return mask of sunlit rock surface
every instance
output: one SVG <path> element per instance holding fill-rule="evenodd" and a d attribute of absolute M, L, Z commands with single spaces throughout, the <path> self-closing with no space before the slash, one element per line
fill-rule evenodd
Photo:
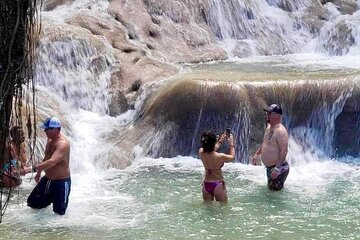
<path fill-rule="evenodd" d="M 49 54 L 49 59 L 40 59 L 42 63 L 51 62 L 50 66 L 40 65 L 41 85 L 47 86 L 55 85 L 60 97 L 79 108 L 113 116 L 117 116 L 134 107 L 139 96 L 148 90 L 149 84 L 164 81 L 162 87 L 146 96 L 145 105 L 137 114 L 135 127 L 126 130 L 127 138 L 120 137 L 124 132 L 114 132 L 106 143 L 114 143 L 115 148 L 109 148 L 98 156 L 111 159 L 111 164 L 120 168 L 127 167 L 133 155 L 125 150 L 138 144 L 144 147 L 147 154 L 154 156 L 196 155 L 199 140 L 198 133 L 213 127 L 219 132 L 227 126 L 235 126 L 233 130 L 243 134 L 236 139 L 239 143 L 237 160 L 245 162 L 261 140 L 264 126 L 263 106 L 281 98 L 285 111 L 284 120 L 294 136 L 298 136 L 304 147 L 319 143 L 327 154 L 357 154 L 360 144 L 356 138 L 359 134 L 350 129 L 358 129 L 358 88 L 340 83 L 343 78 L 353 80 L 352 76 L 332 73 L 291 71 L 274 68 L 266 68 L 266 64 L 256 64 L 247 72 L 249 65 L 241 66 L 242 71 L 214 66 L 200 66 L 183 72 L 185 64 L 207 62 L 267 55 L 280 55 L 298 53 L 323 53 L 327 55 L 359 55 L 359 2 L 348 0 L 329 1 L 307 0 L 292 1 L 278 0 L 256 1 L 220 0 L 127 0 L 96 1 L 88 0 L 46 0 L 43 8 L 48 15 L 55 14 L 56 18 L 44 17 L 41 48 L 43 56 L 49 51 L 54 49 L 60 53 Z M 316 125 L 326 125 L 326 111 L 330 111 L 335 124 L 317 130 Z M 317 136 L 323 137 L 333 134 L 335 138 L 321 143 Z M 343 139 L 342 131 L 348 133 L 352 140 Z M 97 92 L 89 93 L 90 86 L 96 86 Z M 329 108 L 336 104 L 336 109 Z"/>
<path fill-rule="evenodd" d="M 130 2 L 126 1 L 114 0 L 110 3 L 109 9 L 110 13 L 114 16 L 117 21 L 126 28 L 129 38 L 135 42 L 140 42 L 145 47 L 144 50 L 148 52 L 153 57 L 168 62 L 196 62 L 225 59 L 226 57 L 224 50 L 216 44 L 214 36 L 206 24 L 201 17 L 201 12 L 205 11 L 197 1 L 187 1 L 183 2 L 175 1 L 147 1 L 135 0 Z"/>
<path fill-rule="evenodd" d="M 98 1 L 99 7 L 90 1 L 82 6 L 80 1 L 68 0 L 46 0 L 44 4 L 44 10 L 48 12 L 59 11 L 63 17 L 62 23 L 54 22 L 47 23 L 48 18 L 44 18 L 44 25 L 50 25 L 55 30 L 61 28 L 64 32 L 46 36 L 51 41 L 57 41 L 56 38 L 65 39 L 75 36 L 91 42 L 96 51 L 100 53 L 105 50 L 110 52 L 115 60 L 112 64 L 112 69 L 109 94 L 113 96 L 109 104 L 109 113 L 114 116 L 127 110 L 132 104 L 128 96 L 130 86 L 137 81 L 144 83 L 163 79 L 177 74 L 178 70 L 175 64 L 180 63 L 193 63 L 222 60 L 232 57 L 247 57 L 255 55 L 274 55 L 301 52 L 306 44 L 315 38 L 318 51 L 328 53 L 332 55 L 341 55 L 353 52 L 357 45 L 358 14 L 353 19 L 345 17 L 330 21 L 331 16 L 325 4 L 333 4 L 340 14 L 352 14 L 358 7 L 358 2 L 349 0 L 322 1 L 323 6 L 317 1 L 285 1 L 281 0 L 265 1 L 243 1 L 231 0 L 218 3 L 214 0 L 172 1 L 137 0 L 129 1 L 114 0 L 107 2 Z M 99 58 L 93 60 L 95 70 L 99 68 L 101 61 Z M 97 12 L 96 8 L 105 8 L 104 12 Z"/>

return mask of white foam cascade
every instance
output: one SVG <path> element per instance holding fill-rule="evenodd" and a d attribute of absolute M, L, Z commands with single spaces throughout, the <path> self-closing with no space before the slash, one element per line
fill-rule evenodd
<path fill-rule="evenodd" d="M 84 40 L 71 40 L 67 42 L 50 42 L 43 40 L 39 48 L 38 59 L 36 70 L 36 80 L 40 86 L 45 86 L 50 87 L 50 91 L 61 97 L 65 101 L 77 108 L 80 108 L 103 114 L 108 110 L 109 97 L 107 94 L 112 65 L 112 61 L 111 56 L 99 56 L 89 43 Z"/>
<path fill-rule="evenodd" d="M 266 52 L 268 54 L 282 54 L 299 52 L 303 44 L 310 38 L 310 34 L 302 29 L 303 23 L 295 16 L 301 11 L 305 1 L 296 1 L 288 2 L 287 7 L 295 13 L 287 12 L 277 6 L 283 6 L 282 1 L 265 1 L 215 0 L 210 0 L 210 19 L 209 24 L 217 37 L 223 43 L 230 54 L 238 47 L 243 48 L 251 47 L 252 53 L 244 53 L 248 55 L 262 55 Z"/>
<path fill-rule="evenodd" d="M 36 77 L 37 83 L 41 86 L 49 87 L 53 93 L 69 104 L 78 109 L 88 110 L 102 115 L 107 112 L 110 100 L 108 92 L 110 81 L 111 73 L 115 65 L 111 46 L 106 46 L 106 41 L 104 41 L 106 48 L 106 53 L 97 53 L 96 49 L 88 39 L 84 38 L 62 38 L 58 41 L 56 37 L 47 37 L 55 34 L 47 33 L 45 28 L 38 50 L 36 68 Z M 95 12 L 105 18 L 109 18 L 108 9 L 108 1 L 101 0 L 97 1 L 93 0 L 77 0 L 58 6 L 50 11 L 43 11 L 42 16 L 46 23 L 64 24 L 71 17 L 84 11 L 88 11 Z"/>
<path fill-rule="evenodd" d="M 319 52 L 327 53 L 331 55 L 360 55 L 360 10 L 351 15 L 340 15 L 340 14 L 335 5 L 331 3 L 327 3 L 325 6 L 328 12 L 330 17 L 328 22 L 324 26 L 321 30 L 318 38 L 316 38 L 315 50 Z"/>
<path fill-rule="evenodd" d="M 360 10 L 351 15 L 346 14 L 342 14 L 338 11 L 338 7 L 331 3 L 328 3 L 323 6 L 308 0 L 295 1 L 273 0 L 249 0 L 245 1 L 235 0 L 210 0 L 209 25 L 218 39 L 219 43 L 223 45 L 227 51 L 230 57 L 238 56 L 242 57 L 258 55 L 282 55 L 292 53 L 324 53 L 330 55 L 358 55 L 360 52 L 359 48 L 360 36 L 359 24 L 360 18 Z M 319 22 L 313 25 L 305 20 L 311 16 L 311 11 L 316 11 L 323 12 L 325 20 L 312 19 Z"/>
<path fill-rule="evenodd" d="M 101 160 L 111 158 L 119 154 L 113 143 L 106 141 L 113 130 L 119 128 L 130 120 L 133 115 L 127 115 L 120 118 L 112 118 L 107 115 L 110 99 L 109 88 L 111 75 L 113 68 L 117 67 L 110 47 L 104 43 L 105 49 L 102 53 L 98 53 L 92 43 L 84 38 L 56 40 L 58 38 L 47 38 L 46 31 L 38 49 L 36 66 L 36 81 L 38 85 L 37 106 L 39 112 L 46 116 L 54 115 L 59 117 L 63 124 L 63 131 L 71 142 L 71 168 L 73 173 L 93 171 L 97 167 L 104 168 L 108 167 L 108 162 Z M 75 1 L 68 5 L 63 5 L 50 12 L 44 12 L 47 22 L 63 22 L 78 11 L 89 10 L 102 14 L 106 14 L 108 2 L 104 1 L 81 0 Z M 97 166 L 97 162 L 101 162 L 101 166 Z M 40 139 L 43 143 L 46 139 Z M 98 146 L 101 141 L 101 147 Z"/>
<path fill-rule="evenodd" d="M 91 12 L 96 12 L 100 15 L 106 16 L 109 15 L 108 12 L 109 1 L 103 0 L 76 0 L 74 1 L 70 1 L 66 4 L 61 5 L 56 7 L 56 8 L 51 11 L 43 11 L 42 13 L 42 17 L 47 20 L 57 22 L 63 22 L 67 19 L 81 11 L 88 10 L 93 11 Z"/>
<path fill-rule="evenodd" d="M 352 95 L 351 91 L 345 91 L 332 103 L 328 103 L 324 102 L 323 105 L 314 110 L 305 126 L 297 127 L 294 128 L 289 131 L 289 147 L 288 156 L 292 165 L 303 165 L 313 161 L 316 159 L 324 159 L 333 158 L 334 151 L 333 144 L 335 129 L 335 121 L 338 115 L 341 113 L 346 101 Z"/>

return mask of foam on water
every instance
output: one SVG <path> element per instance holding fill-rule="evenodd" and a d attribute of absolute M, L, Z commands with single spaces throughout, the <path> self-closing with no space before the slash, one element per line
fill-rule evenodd
<path fill-rule="evenodd" d="M 42 12 L 42 16 L 46 21 L 63 22 L 67 19 L 77 14 L 81 11 L 87 10 L 89 11 L 90 10 L 105 17 L 109 16 L 108 11 L 109 2 L 104 0 L 76 0 L 64 5 L 57 6 L 56 8 L 50 11 L 44 11 Z"/>
<path fill-rule="evenodd" d="M 246 211 L 244 218 L 252 221 L 261 228 L 261 223 L 253 206 L 259 206 L 265 204 L 273 204 L 275 209 L 279 207 L 271 201 L 279 198 L 283 201 L 293 202 L 297 207 L 287 206 L 287 211 L 298 211 L 306 201 L 309 205 L 316 205 L 316 211 L 324 211 L 328 208 L 332 209 L 344 201 L 348 202 L 350 208 L 355 207 L 354 199 L 339 197 L 332 199 L 329 206 L 323 208 L 317 204 L 325 196 L 338 193 L 331 189 L 337 186 L 341 189 L 352 192 L 352 197 L 358 197 L 360 171 L 359 166 L 328 159 L 312 159 L 307 164 L 293 165 L 283 191 L 273 194 L 266 189 L 265 167 L 261 166 L 246 165 L 238 163 L 227 163 L 223 168 L 224 176 L 228 187 L 229 201 L 228 209 L 218 211 L 215 204 L 208 213 L 203 213 L 204 209 L 201 206 L 201 183 L 204 172 L 203 166 L 200 160 L 192 157 L 180 156 L 173 158 L 160 158 L 156 159 L 142 156 L 141 148 L 135 147 L 136 157 L 131 166 L 123 170 L 113 169 L 104 170 L 98 169 L 84 169 L 72 175 L 72 188 L 69 207 L 66 215 L 61 217 L 54 215 L 50 207 L 44 210 L 36 211 L 29 209 L 25 203 L 25 198 L 34 186 L 34 182 L 29 180 L 30 176 L 26 177 L 20 191 L 19 199 L 15 196 L 4 220 L 4 225 L 23 226 L 16 239 L 20 239 L 26 235 L 31 235 L 35 232 L 46 239 L 53 233 L 61 235 L 62 229 L 66 229 L 66 233 L 72 232 L 76 238 L 81 239 L 81 232 L 86 231 L 90 233 L 103 232 L 105 238 L 117 239 L 123 231 L 137 239 L 150 239 L 143 236 L 141 232 L 146 231 L 153 232 L 155 227 L 163 224 L 163 220 L 172 222 L 174 212 L 186 214 L 177 216 L 187 231 L 198 227 L 201 234 L 196 236 L 211 235 L 212 231 L 202 231 L 210 227 L 206 222 L 193 223 L 191 219 L 203 214 L 206 219 L 211 222 L 211 215 L 216 213 L 218 220 L 223 222 L 221 214 L 235 214 L 228 224 L 234 225 Z M 183 236 L 180 232 L 174 233 L 171 228 L 150 236 L 165 238 L 172 236 Z M 303 209 L 303 214 L 297 217 L 293 216 L 292 221 L 302 221 L 302 215 L 312 216 L 315 220 L 322 217 Z M 275 213 L 270 215 L 275 222 L 287 221 L 289 212 L 279 219 Z M 230 239 L 234 239 L 229 232 L 223 232 Z M 344 207 L 337 210 L 345 213 Z M 240 233 L 242 229 L 232 230 Z M 273 233 L 278 228 L 274 225 Z M 288 222 L 288 226 L 292 227 L 292 223 Z M 174 221 L 174 227 L 179 227 Z M 290 231 L 290 236 L 295 233 Z M 69 240 L 69 235 L 64 237 Z M 122 231 L 115 234 L 117 230 Z M 305 227 L 310 227 L 309 223 Z"/>
<path fill-rule="evenodd" d="M 300 54 L 292 54 L 277 56 L 257 56 L 249 58 L 230 58 L 227 60 L 228 62 L 249 63 L 274 63 L 274 65 L 285 66 L 299 68 L 303 68 L 311 70 L 330 70 L 353 69 L 357 70 L 360 69 L 360 56 L 333 56 L 331 57 L 327 55 L 319 53 L 304 53 Z"/>
<path fill-rule="evenodd" d="M 360 185 L 359 159 L 330 159 L 318 152 L 322 149 L 303 149 L 294 139 L 290 137 L 289 154 L 291 169 L 283 191 L 274 193 L 267 190 L 264 166 L 257 166 L 234 163 L 225 164 L 223 169 L 230 201 L 228 207 L 221 208 L 216 203 L 209 207 L 202 205 L 201 186 L 204 170 L 201 160 L 188 156 L 180 156 L 172 158 L 153 158 L 144 156 L 140 145 L 126 151 L 135 151 L 135 156 L 130 166 L 122 170 L 107 167 L 108 152 L 116 153 L 116 146 L 106 140 L 114 129 L 120 131 L 132 127 L 132 122 L 148 95 L 163 82 L 144 87 L 143 93 L 136 102 L 135 109 L 116 117 L 111 117 L 106 114 L 108 103 L 107 89 L 111 73 L 111 63 L 105 69 L 99 80 L 93 78 L 89 59 L 96 54 L 88 43 L 74 41 L 53 46 L 44 40 L 42 60 L 49 65 L 43 65 L 41 86 L 37 86 L 39 112 L 43 115 L 61 116 L 71 144 L 72 189 L 68 211 L 65 216 L 58 216 L 52 213 L 51 207 L 38 211 L 26 207 L 26 198 L 35 185 L 31 175 L 26 176 L 18 194 L 13 195 L 7 212 L 0 227 L 3 239 L 120 239 L 182 239 L 190 237 L 194 239 L 232 239 L 279 238 L 287 236 L 293 239 L 313 238 L 330 239 L 351 239 L 353 232 L 360 231 L 358 202 Z M 360 70 L 360 60 L 355 49 L 350 49 L 350 54 L 342 57 L 330 57 L 324 54 L 309 53 L 280 56 L 264 56 L 242 59 L 229 59 L 238 63 L 265 63 L 297 69 L 324 70 Z M 42 15 L 48 20 L 63 21 L 86 8 L 107 16 L 108 1 L 81 0 L 72 2 Z M 266 4 L 267 13 L 260 8 L 259 2 L 246 3 L 267 20 L 272 19 L 271 26 L 285 30 L 285 35 L 292 32 L 288 14 L 274 7 L 279 2 L 270 0 L 271 6 Z M 82 50 L 83 55 L 78 55 L 78 63 L 73 66 L 70 60 L 68 69 L 50 62 L 51 51 L 56 51 L 58 57 L 69 61 L 72 50 Z M 231 48 L 235 45 L 230 30 L 223 33 L 224 46 Z M 331 20 L 335 22 L 339 15 L 331 4 L 326 6 L 331 13 Z M 244 39 L 251 47 L 251 52 L 257 55 L 254 39 Z M 290 39 L 302 44 L 305 40 L 300 32 Z M 84 87 L 80 92 L 84 97 L 77 100 L 70 97 L 79 95 L 78 86 Z M 67 89 L 63 92 L 61 83 L 65 79 Z M 225 19 L 225 27 L 232 21 Z M 245 3 L 236 1 L 241 8 Z M 113 60 L 110 53 L 106 58 Z M 314 49 L 315 42 L 308 49 Z M 291 7 L 301 9 L 301 5 Z M 354 32 L 357 41 L 359 34 Z M 333 223 L 330 227 L 326 221 Z"/>

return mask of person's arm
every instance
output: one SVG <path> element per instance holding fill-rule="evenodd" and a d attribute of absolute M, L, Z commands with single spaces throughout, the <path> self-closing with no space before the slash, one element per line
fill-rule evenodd
<path fill-rule="evenodd" d="M 50 158 L 51 156 L 50 145 L 51 147 L 51 141 L 52 140 L 48 139 L 45 149 L 45 153 L 44 157 L 42 161 L 43 162 Z M 35 180 L 37 183 L 40 178 L 41 174 L 42 171 L 36 168 L 36 166 L 37 165 L 33 165 L 30 171 L 31 172 L 36 170 Z M 35 166 L 35 168 L 33 167 Z"/>
<path fill-rule="evenodd" d="M 222 153 L 220 157 L 220 159 L 224 162 L 232 162 L 235 158 L 235 151 L 234 138 L 232 134 L 231 133 L 228 139 L 229 143 L 229 152 L 228 154 L 224 154 Z"/>
<path fill-rule="evenodd" d="M 21 168 L 24 168 L 26 166 L 27 162 L 26 154 L 26 150 L 25 147 L 26 149 L 25 143 L 21 143 L 20 148 L 20 156 L 19 156 L 21 163 Z"/>
<path fill-rule="evenodd" d="M 216 151 L 220 148 L 222 143 L 223 143 L 226 138 L 226 134 L 224 133 L 223 133 L 216 143 L 214 149 L 214 151 Z"/>
<path fill-rule="evenodd" d="M 252 157 L 252 162 L 255 166 L 257 164 L 257 160 L 262 153 L 262 146 L 264 142 L 264 140 L 266 133 L 267 129 L 271 127 L 269 126 L 271 125 L 267 124 L 263 138 L 262 142 L 260 146 L 253 156 Z"/>
<path fill-rule="evenodd" d="M 231 162 L 236 158 L 232 155 L 223 153 L 217 153 L 221 155 L 220 156 L 221 161 L 226 162 Z"/>
<path fill-rule="evenodd" d="M 36 170 L 37 174 L 36 175 L 40 176 L 41 172 L 41 171 L 49 169 L 55 166 L 60 162 L 62 161 L 67 151 L 67 143 L 62 143 L 57 146 L 55 151 L 54 152 L 51 156 L 51 157 L 47 159 L 47 154 L 45 154 L 44 160 L 43 162 L 32 166 L 33 167 L 28 167 L 24 169 L 24 176 L 26 173 L 35 172 Z"/>
<path fill-rule="evenodd" d="M 252 164 L 255 165 L 257 164 L 257 160 L 258 158 L 261 154 L 262 144 L 261 144 L 257 151 L 255 153 L 252 157 Z"/>

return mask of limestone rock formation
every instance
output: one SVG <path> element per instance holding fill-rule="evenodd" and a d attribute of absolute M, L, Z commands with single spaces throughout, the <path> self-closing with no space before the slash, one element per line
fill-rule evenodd
<path fill-rule="evenodd" d="M 209 0 L 111 0 L 102 2 L 108 9 L 100 13 L 92 10 L 90 5 L 86 8 L 67 14 L 63 22 L 44 22 L 44 38 L 51 42 L 76 40 L 84 41 L 95 50 L 90 60 L 90 69 L 96 78 L 109 69 L 111 73 L 109 91 L 112 97 L 109 103 L 109 114 L 113 117 L 134 107 L 136 97 L 141 93 L 142 86 L 149 83 L 171 78 L 179 73 L 182 63 L 197 63 L 224 60 L 230 56 L 245 57 L 256 55 L 284 54 L 301 52 L 304 45 L 319 37 L 319 50 L 334 55 L 340 55 L 348 53 L 354 45 L 355 41 L 353 34 L 357 20 L 354 12 L 358 7 L 358 1 L 348 0 L 312 1 L 266 1 L 266 6 L 271 13 L 264 11 L 258 1 L 226 1 L 239 5 L 244 21 L 240 22 L 236 33 L 231 38 L 233 46 L 230 52 L 225 51 L 226 39 L 221 39 L 216 31 L 219 27 L 211 28 L 212 14 Z M 121 150 L 141 140 L 147 145 L 148 154 L 155 156 L 174 156 L 178 154 L 188 154 L 195 150 L 193 133 L 203 129 L 194 129 L 202 117 L 206 128 L 211 124 L 221 128 L 219 116 L 212 113 L 218 112 L 222 119 L 245 115 L 252 119 L 250 124 L 244 119 L 239 120 L 238 127 L 245 127 L 248 135 L 240 137 L 243 142 L 248 138 L 250 142 L 241 149 L 241 154 L 247 154 L 252 151 L 251 146 L 260 141 L 263 125 L 263 112 L 248 110 L 245 106 L 259 106 L 273 100 L 274 96 L 267 95 L 266 89 L 247 85 L 245 93 L 240 90 L 235 91 L 218 79 L 219 88 L 205 87 L 199 79 L 186 79 L 178 84 L 164 86 L 161 93 L 150 96 L 145 108 L 140 110 L 136 124 L 138 129 L 128 129 L 130 137 L 126 141 L 118 140 L 117 145 Z M 288 104 L 298 104 L 299 108 L 291 122 L 293 126 L 301 125 L 313 110 L 314 104 L 303 105 L 295 101 Z M 46 0 L 44 9 L 50 12 L 74 4 L 73 0 Z M 329 2 L 336 5 L 341 14 L 354 14 L 353 19 L 343 15 L 334 21 L 324 5 Z M 291 99 L 287 94 L 297 94 L 302 98 L 301 91 L 287 87 L 288 92 L 282 92 L 284 99 Z M 157 147 L 153 136 L 159 134 L 157 141 L 162 141 L 161 149 Z M 354 123 L 354 114 L 350 113 L 351 117 L 343 115 L 349 122 Z M 234 99 L 241 103 L 238 107 L 231 104 Z M 179 141 L 177 146 L 172 146 L 174 137 Z M 282 16 L 273 20 L 271 14 L 278 14 Z M 312 104 L 317 101 L 307 96 Z M 327 29 L 326 23 L 335 24 Z M 232 106 L 225 111 L 223 106 Z M 124 156 L 128 161 L 132 156 Z M 351 106 L 350 99 L 346 106 Z M 349 25 L 345 18 L 351 20 Z M 204 114 L 198 117 L 200 111 Z M 221 101 L 214 101 L 220 97 Z M 161 127 L 163 131 L 157 131 Z"/>
<path fill-rule="evenodd" d="M 110 2 L 109 11 L 121 25 L 125 27 L 130 40 L 135 43 L 139 43 L 144 47 L 143 50 L 154 58 L 173 63 L 182 62 L 200 62 L 214 60 L 221 60 L 226 58 L 226 54 L 224 50 L 216 44 L 215 38 L 203 19 L 199 20 L 199 14 L 196 5 L 196 0 L 191 9 L 186 6 L 192 1 L 185 1 L 185 3 L 177 1 L 149 1 L 135 0 L 131 3 L 118 0 L 114 0 Z"/>
<path fill-rule="evenodd" d="M 324 4 L 330 2 L 337 6 L 337 7 L 341 14 L 352 14 L 359 8 L 358 5 L 357 0 L 321 0 L 321 3 Z"/>

